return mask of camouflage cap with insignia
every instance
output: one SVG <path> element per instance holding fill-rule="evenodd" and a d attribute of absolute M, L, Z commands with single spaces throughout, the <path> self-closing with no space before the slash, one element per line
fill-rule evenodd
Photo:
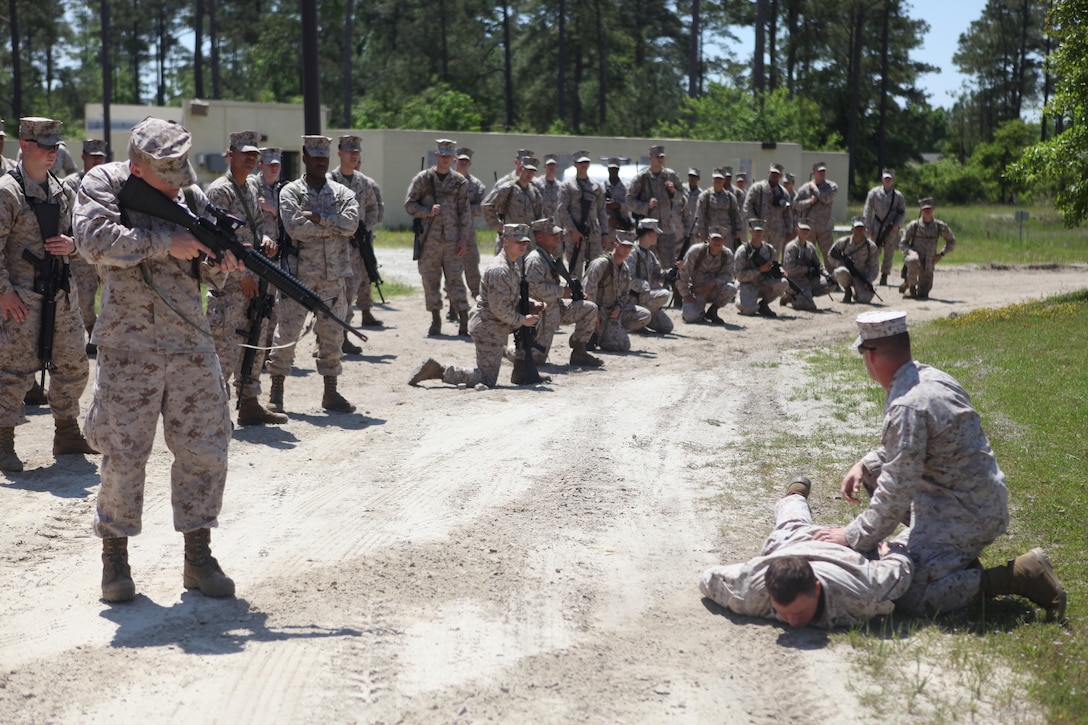
<path fill-rule="evenodd" d="M 749 228 L 754 231 L 756 230 L 763 231 L 766 223 L 763 219 L 754 218 L 749 220 Z"/>
<path fill-rule="evenodd" d="M 338 149 L 342 151 L 362 151 L 362 138 L 357 135 L 341 135 L 338 140 Z"/>
<path fill-rule="evenodd" d="M 619 168 L 621 165 L 620 159 L 617 157 L 609 157 L 607 161 L 607 168 Z"/>
<path fill-rule="evenodd" d="M 552 153 L 544 154 L 543 160 L 545 165 L 553 164 L 558 165 L 558 159 L 557 155 Z"/>
<path fill-rule="evenodd" d="M 784 166 L 781 164 L 776 162 L 771 164 L 769 169 L 769 173 L 776 173 L 781 175 L 784 171 Z"/>
<path fill-rule="evenodd" d="M 888 178 L 895 179 L 895 173 L 893 169 L 884 169 L 882 172 L 882 178 Z"/>
<path fill-rule="evenodd" d="M 197 183 L 197 174 L 188 157 L 192 141 L 190 132 L 178 122 L 152 117 L 147 117 L 132 128 L 128 150 L 130 159 L 145 164 L 170 186 L 180 188 Z"/>
<path fill-rule="evenodd" d="M 808 222 L 802 221 L 797 224 L 797 229 L 802 230 L 811 231 L 811 226 Z"/>
<path fill-rule="evenodd" d="M 530 226 L 526 224 L 505 224 L 503 227 L 503 237 L 517 241 L 530 241 Z"/>
<path fill-rule="evenodd" d="M 258 132 L 250 130 L 246 130 L 230 133 L 229 150 L 245 153 L 252 152 L 259 152 L 259 148 L 260 136 Z"/>
<path fill-rule="evenodd" d="M 919 200 L 918 204 L 920 209 L 934 208 L 934 199 L 931 197 L 927 197 Z"/>
<path fill-rule="evenodd" d="M 714 168 L 712 175 L 713 178 L 732 178 L 732 168 L 727 166 L 724 167 L 718 167 Z"/>
<path fill-rule="evenodd" d="M 553 221 L 551 217 L 535 220 L 531 224 L 532 229 L 535 233 L 546 234 L 561 234 L 564 230 Z"/>
<path fill-rule="evenodd" d="M 456 154 L 458 159 L 472 160 L 474 152 L 471 148 L 467 147 L 461 147 L 456 150 Z"/>
<path fill-rule="evenodd" d="M 852 217 L 852 228 L 862 227 L 863 228 L 865 227 L 865 223 L 864 218 L 859 216 Z"/>
<path fill-rule="evenodd" d="M 891 310 L 866 311 L 858 315 L 856 322 L 859 333 L 852 346 L 856 349 L 864 342 L 894 336 L 907 332 L 906 312 Z"/>
<path fill-rule="evenodd" d="M 259 150 L 259 159 L 260 163 L 265 165 L 272 164 L 281 164 L 282 150 L 280 147 L 264 147 Z"/>
<path fill-rule="evenodd" d="M 715 237 L 724 239 L 725 233 L 723 227 L 711 227 L 708 231 L 708 238 L 713 238 Z"/>
<path fill-rule="evenodd" d="M 649 155 L 652 157 L 661 157 L 666 155 L 663 145 L 657 145 L 649 147 Z"/>
<path fill-rule="evenodd" d="M 448 139 L 438 139 L 436 142 L 436 156 L 456 156 L 456 142 Z"/>
<path fill-rule="evenodd" d="M 812 168 L 813 172 L 826 171 L 827 167 L 826 163 L 822 161 L 817 161 L 819 162 L 814 163 Z"/>
<path fill-rule="evenodd" d="M 639 220 L 637 227 L 638 231 L 648 230 L 657 232 L 661 232 L 658 219 L 646 217 Z"/>
<path fill-rule="evenodd" d="M 616 243 L 625 245 L 626 246 L 634 246 L 635 242 L 635 237 L 633 232 L 622 230 L 616 230 Z"/>
<path fill-rule="evenodd" d="M 34 141 L 41 145 L 52 146 L 58 145 L 61 141 L 59 133 L 62 122 L 42 117 L 22 117 L 20 121 L 19 136 L 20 140 Z"/>
<path fill-rule="evenodd" d="M 531 170 L 534 171 L 538 170 L 540 164 L 538 159 L 531 157 L 526 157 L 521 160 L 523 169 Z"/>
<path fill-rule="evenodd" d="M 747 178 L 747 174 L 744 172 L 739 172 L 734 175 L 734 180 L 740 182 L 746 182 Z"/>
<path fill-rule="evenodd" d="M 84 139 L 82 146 L 82 154 L 90 156 L 106 156 L 106 143 L 104 139 Z"/>
<path fill-rule="evenodd" d="M 303 143 L 303 150 L 304 154 L 310 157 L 329 157 L 332 138 L 321 135 L 302 135 Z"/>
<path fill-rule="evenodd" d="M 696 167 L 690 167 L 688 171 L 688 176 L 693 176 L 701 179 L 701 174 L 700 170 Z"/>
<path fill-rule="evenodd" d="M 589 152 L 585 150 L 577 150 L 573 155 L 573 159 L 575 163 L 590 162 L 591 158 Z"/>
<path fill-rule="evenodd" d="M 795 174 L 791 173 L 786 173 L 784 176 L 784 180 L 788 183 L 793 183 L 797 180 Z"/>
<path fill-rule="evenodd" d="M 516 153 L 516 158 L 520 159 L 526 157 L 531 157 L 535 155 L 534 151 L 527 149 L 518 149 Z"/>

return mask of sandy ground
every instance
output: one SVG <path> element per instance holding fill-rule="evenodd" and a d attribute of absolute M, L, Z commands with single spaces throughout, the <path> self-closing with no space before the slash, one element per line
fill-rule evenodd
<path fill-rule="evenodd" d="M 797 415 L 788 393 L 805 382 L 794 350 L 848 343 L 859 307 L 820 299 L 821 314 L 784 312 L 777 321 L 725 314 L 726 327 L 678 325 L 675 335 L 635 335 L 630 355 L 608 354 L 604 370 L 582 372 L 548 365 L 555 382 L 522 390 L 506 386 L 510 369 L 505 362 L 498 390 L 460 390 L 432 382 L 413 389 L 405 381 L 424 355 L 463 365 L 474 362 L 472 343 L 454 336 L 426 339 L 427 317 L 419 294 L 376 310 L 388 327 L 372 333 L 363 357 L 347 361 L 340 389 L 360 407 L 355 415 L 327 415 L 319 408 L 321 381 L 309 364 L 313 338 L 304 338 L 299 370 L 287 382 L 288 425 L 235 431 L 225 504 L 213 551 L 237 584 L 238 598 L 219 602 L 181 588 L 182 537 L 172 530 L 167 483 L 171 458 L 160 439 L 148 467 L 144 533 L 129 543 L 137 600 L 113 607 L 99 600 L 100 546 L 90 529 L 98 480 L 98 457 L 52 459 L 50 415 L 36 410 L 15 437 L 28 471 L 0 476 L 0 722 L 60 723 L 473 722 L 873 722 L 873 716 L 858 700 L 849 648 L 829 645 L 826 635 L 733 617 L 703 603 L 695 581 L 704 567 L 757 554 L 783 481 L 755 481 L 737 464 L 737 446 Z M 939 269 L 933 300 L 902 303 L 895 288 L 879 288 L 883 298 L 918 321 L 1085 287 L 1088 269 L 949 269 Z M 415 281 L 404 254 L 382 250 L 387 276 Z M 803 423 L 814 428 L 836 422 L 812 409 Z M 566 360 L 568 337 L 557 336 L 552 359 Z"/>

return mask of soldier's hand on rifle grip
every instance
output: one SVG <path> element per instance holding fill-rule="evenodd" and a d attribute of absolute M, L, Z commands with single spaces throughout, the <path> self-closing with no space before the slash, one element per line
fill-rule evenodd
<path fill-rule="evenodd" d="M 73 254 L 76 248 L 73 238 L 62 234 L 45 240 L 44 246 L 46 251 L 55 256 L 65 256 Z"/>
<path fill-rule="evenodd" d="M 28 310 L 22 300 L 16 292 L 13 290 L 1 296 L 0 297 L 0 311 L 2 311 L 4 320 L 11 320 L 18 323 L 26 322 Z"/>
<path fill-rule="evenodd" d="M 261 250 L 264 255 L 270 258 L 274 258 L 278 252 L 279 248 L 275 240 L 267 236 L 263 238 L 261 245 Z"/>
<path fill-rule="evenodd" d="M 526 315 L 522 326 L 528 327 L 532 327 L 536 326 L 540 319 L 540 316 L 535 314 L 529 314 L 531 315 Z"/>
<path fill-rule="evenodd" d="M 771 271 L 774 266 L 773 262 L 768 262 L 758 268 L 761 273 L 766 273 Z"/>
<path fill-rule="evenodd" d="M 252 299 L 256 297 L 259 291 L 257 282 L 255 280 L 251 275 L 243 275 L 240 279 L 240 285 L 244 296 L 248 299 Z"/>
<path fill-rule="evenodd" d="M 214 256 L 212 250 L 197 240 L 190 232 L 183 230 L 175 231 L 171 236 L 171 248 L 169 252 L 170 256 L 180 260 L 186 261 L 194 259 L 201 255 Z"/>

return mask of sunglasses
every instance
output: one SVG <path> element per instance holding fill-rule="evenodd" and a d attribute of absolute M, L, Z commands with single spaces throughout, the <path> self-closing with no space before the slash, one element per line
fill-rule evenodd
<path fill-rule="evenodd" d="M 49 152 L 55 151 L 59 148 L 59 144 L 45 144 L 38 141 L 34 141 L 40 149 L 44 151 Z"/>
<path fill-rule="evenodd" d="M 876 347 L 860 345 L 857 348 L 859 354 L 864 356 L 865 352 L 869 351 L 873 351 L 877 349 Z"/>

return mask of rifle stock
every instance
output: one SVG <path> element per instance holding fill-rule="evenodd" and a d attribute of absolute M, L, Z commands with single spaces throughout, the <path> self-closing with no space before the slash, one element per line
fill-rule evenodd
<path fill-rule="evenodd" d="M 228 250 L 252 272 L 313 313 L 322 314 L 364 342 L 368 338 L 337 316 L 318 294 L 296 277 L 285 271 L 258 251 L 241 243 L 234 232 L 235 219 L 222 210 L 209 205 L 208 209 L 216 218 L 216 223 L 197 216 L 156 190 L 139 177 L 130 176 L 124 183 L 117 199 L 121 206 L 132 211 L 147 214 L 173 223 L 186 229 L 215 254 L 214 261 L 220 261 Z"/>
<path fill-rule="evenodd" d="M 536 331 L 534 326 L 521 325 L 514 331 L 515 345 L 516 350 L 513 370 L 511 377 L 511 383 L 515 385 L 540 384 L 542 380 L 532 353 L 534 347 L 540 347 L 535 342 Z M 523 258 L 521 264 L 521 280 L 519 286 L 520 294 L 518 308 L 518 312 L 523 315 L 528 315 L 532 313 L 532 305 L 529 293 L 529 284 L 525 274 L 525 263 Z"/>

